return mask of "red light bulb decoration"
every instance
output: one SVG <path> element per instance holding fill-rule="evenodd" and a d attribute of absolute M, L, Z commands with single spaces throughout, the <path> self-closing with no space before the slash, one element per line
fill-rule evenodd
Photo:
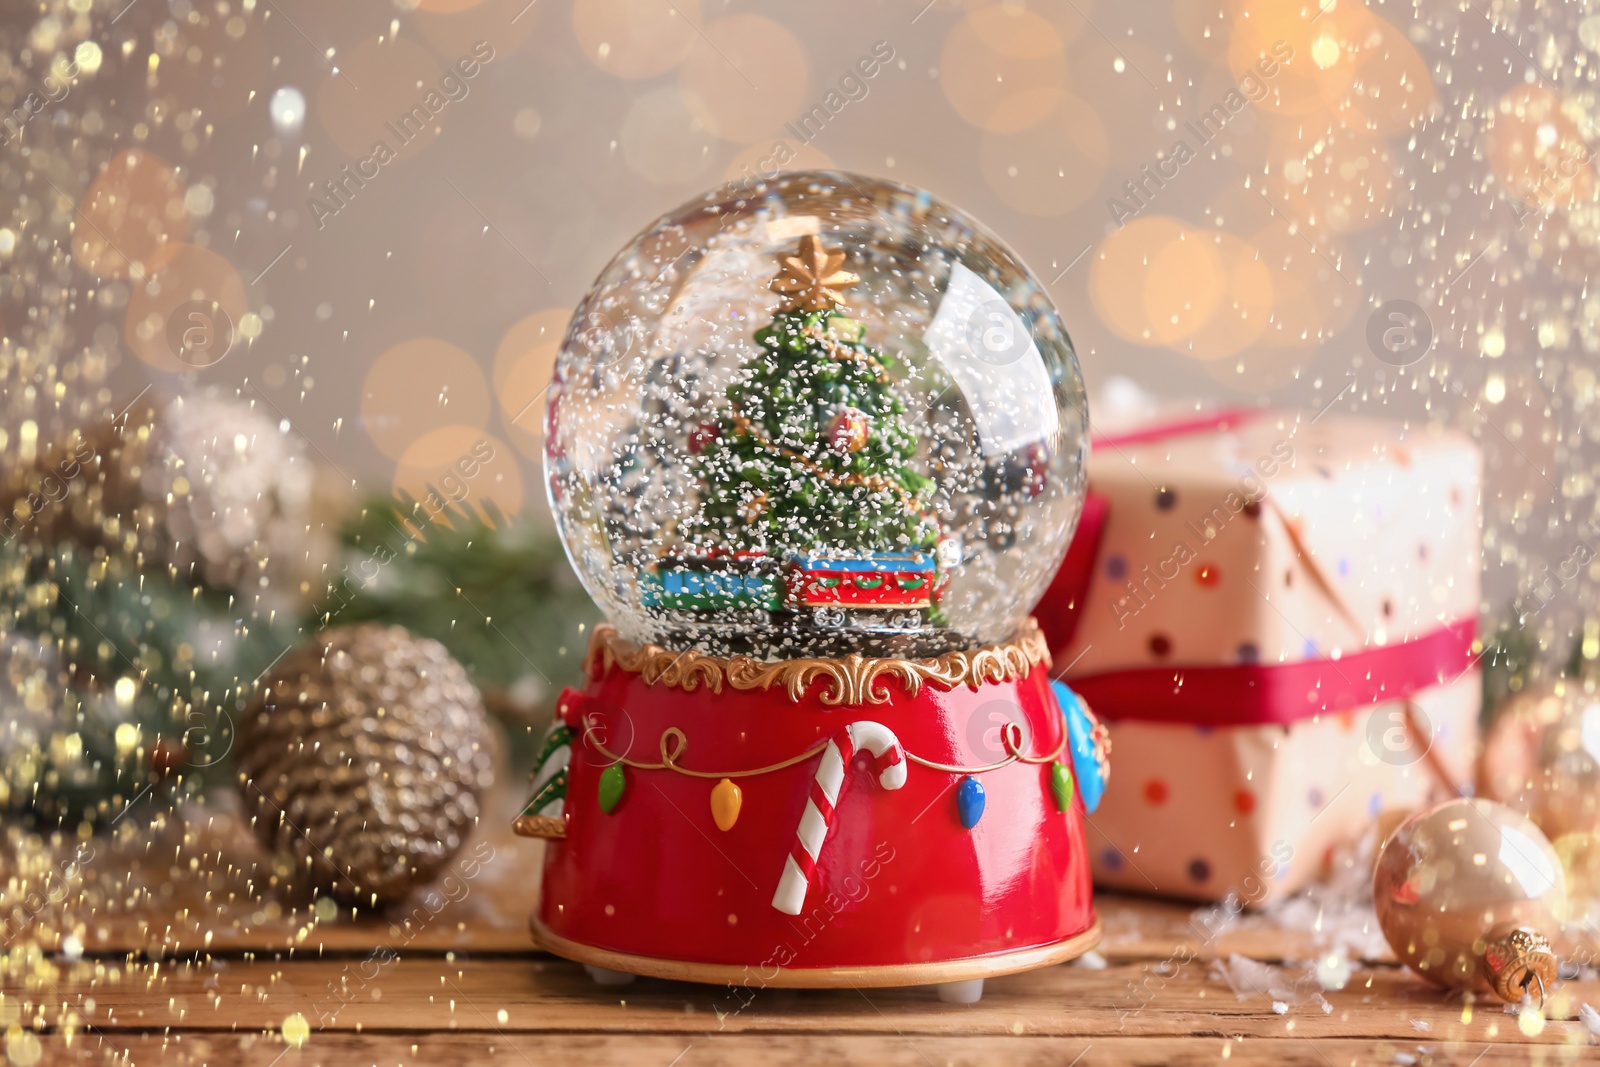
<path fill-rule="evenodd" d="M 871 427 L 871 419 L 866 413 L 852 407 L 846 407 L 835 414 L 828 427 L 828 435 L 830 446 L 834 451 L 844 454 L 853 454 L 865 448 L 869 439 Z"/>

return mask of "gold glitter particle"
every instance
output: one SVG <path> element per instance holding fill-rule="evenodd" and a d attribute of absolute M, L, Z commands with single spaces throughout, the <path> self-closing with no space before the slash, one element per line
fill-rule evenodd
<path fill-rule="evenodd" d="M 74 54 L 74 60 L 81 71 L 86 74 L 93 75 L 99 71 L 103 58 L 102 50 L 95 41 L 85 41 L 78 45 Z"/>
<path fill-rule="evenodd" d="M 285 1042 L 292 1047 L 298 1049 L 304 1047 L 310 1036 L 310 1028 L 307 1020 L 301 1013 L 295 1013 L 285 1018 L 281 1026 L 281 1033 Z"/>
<path fill-rule="evenodd" d="M 6 1049 L 8 1062 L 16 1067 L 32 1067 L 42 1061 L 42 1046 L 37 1036 L 14 1023 L 6 1031 Z"/>

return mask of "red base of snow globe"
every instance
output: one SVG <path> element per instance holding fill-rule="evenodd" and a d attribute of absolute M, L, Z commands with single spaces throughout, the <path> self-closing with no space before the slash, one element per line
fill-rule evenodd
<path fill-rule="evenodd" d="M 1031 619 L 1010 642 L 925 660 L 842 658 L 770 662 L 634 646 L 605 626 L 596 631 L 585 663 L 588 685 L 564 693 L 535 775 L 535 795 L 517 831 L 547 840 L 541 894 L 530 924 L 537 945 L 604 975 L 643 975 L 752 988 L 961 984 L 1069 960 L 1092 948 L 1101 933 L 1092 904 L 1082 796 L 1071 772 L 1075 744 L 1050 683 L 1049 652 Z M 1093 749 L 1104 760 L 1097 728 Z"/>

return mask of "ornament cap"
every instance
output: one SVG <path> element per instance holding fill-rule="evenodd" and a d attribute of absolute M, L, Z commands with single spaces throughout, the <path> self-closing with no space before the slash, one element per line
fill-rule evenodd
<path fill-rule="evenodd" d="M 1501 926 L 1490 932 L 1480 962 L 1482 972 L 1496 995 L 1506 1002 L 1514 1004 L 1537 991 L 1541 1008 L 1547 991 L 1557 978 L 1558 961 L 1548 937 L 1537 931 L 1523 926 L 1511 927 Z"/>

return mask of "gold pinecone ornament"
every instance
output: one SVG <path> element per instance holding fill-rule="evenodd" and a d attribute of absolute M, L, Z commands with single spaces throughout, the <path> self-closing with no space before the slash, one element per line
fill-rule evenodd
<path fill-rule="evenodd" d="M 479 796 L 492 777 L 490 729 L 480 695 L 459 663 L 437 641 L 417 637 L 400 627 L 366 624 L 326 630 L 284 658 L 263 680 L 238 726 L 241 785 L 258 836 L 271 849 L 292 855 L 314 888 L 352 904 L 382 906 L 400 899 L 440 871 L 463 845 L 479 815 Z"/>

